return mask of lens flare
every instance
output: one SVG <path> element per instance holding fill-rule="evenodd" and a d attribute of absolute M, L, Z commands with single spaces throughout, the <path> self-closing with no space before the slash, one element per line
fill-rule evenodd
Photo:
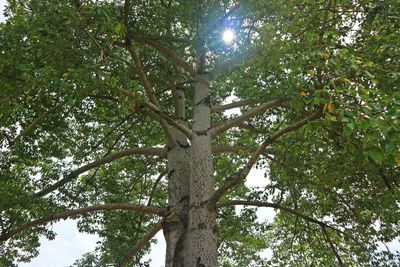
<path fill-rule="evenodd" d="M 222 39 L 224 43 L 228 44 L 232 43 L 235 37 L 235 35 L 234 31 L 230 29 L 226 29 L 223 33 L 222 35 Z"/>

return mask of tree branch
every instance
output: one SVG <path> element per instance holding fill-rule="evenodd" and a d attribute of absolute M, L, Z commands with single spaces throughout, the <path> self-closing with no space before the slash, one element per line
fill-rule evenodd
<path fill-rule="evenodd" d="M 153 91 L 152 87 L 149 82 L 145 73 L 144 72 L 142 64 L 140 58 L 138 54 L 135 50 L 130 42 L 128 42 L 125 46 L 131 56 L 136 68 L 136 72 L 139 78 L 140 82 L 141 82 L 150 101 L 151 102 L 156 105 L 159 106 L 158 100 L 156 98 Z"/>
<path fill-rule="evenodd" d="M 322 226 L 321 227 L 326 240 L 328 243 L 338 262 L 338 264 L 340 267 L 344 266 L 343 262 L 335 246 L 330 238 L 328 233 L 326 229 L 326 227 Z"/>
<path fill-rule="evenodd" d="M 63 101 L 61 101 L 61 102 L 48 110 L 44 112 L 38 117 L 33 121 L 31 123 L 28 127 L 21 131 L 21 133 L 11 141 L 10 140 L 9 147 L 10 147 L 17 143 L 21 138 L 27 134 L 34 128 L 43 120 L 49 115 L 66 103 Z"/>
<path fill-rule="evenodd" d="M 64 185 L 75 178 L 76 178 L 81 174 L 87 171 L 95 168 L 110 162 L 114 161 L 123 157 L 135 155 L 154 156 L 166 157 L 166 148 L 149 148 L 144 147 L 122 151 L 117 152 L 104 157 L 100 159 L 96 160 L 73 171 L 60 180 L 39 192 L 35 193 L 35 196 L 42 197 Z"/>
<path fill-rule="evenodd" d="M 244 146 L 239 146 L 221 145 L 213 145 L 212 148 L 212 153 L 213 155 L 217 155 L 225 153 L 231 153 L 248 152 L 252 152 L 256 150 L 257 149 L 256 147 Z"/>
<path fill-rule="evenodd" d="M 160 173 L 158 177 L 154 183 L 150 193 L 149 196 L 148 203 L 147 201 L 147 206 L 150 206 L 156 189 L 162 178 L 168 173 L 168 169 L 164 170 L 164 171 Z"/>
<path fill-rule="evenodd" d="M 142 103 L 152 111 L 161 119 L 167 122 L 172 126 L 173 126 L 179 130 L 183 133 L 189 138 L 191 138 L 193 134 L 192 130 L 189 129 L 189 128 L 166 115 L 161 110 L 158 106 L 148 101 L 146 101 L 142 99 L 141 102 Z M 135 97 L 130 91 L 123 89 L 119 89 L 127 96 L 135 99 Z"/>
<path fill-rule="evenodd" d="M 305 220 L 306 221 L 316 224 L 324 228 L 329 228 L 342 234 L 348 237 L 350 237 L 348 234 L 339 229 L 335 228 L 335 227 L 304 214 L 299 211 L 298 210 L 286 207 L 279 204 L 266 202 L 251 201 L 245 200 L 231 200 L 229 201 L 224 201 L 226 202 L 216 204 L 217 209 L 218 208 L 223 208 L 221 207 L 240 205 L 250 206 L 265 207 L 269 207 L 281 210 L 282 211 L 295 215 Z M 351 239 L 353 239 L 354 240 L 355 239 L 351 237 Z"/>
<path fill-rule="evenodd" d="M 231 188 L 235 186 L 245 179 L 253 166 L 257 161 L 259 157 L 270 143 L 268 138 L 268 140 L 264 142 L 263 143 L 253 154 L 247 163 L 243 168 L 239 170 L 236 176 L 232 175 L 230 175 L 235 177 L 228 177 L 223 185 L 215 191 L 209 202 L 209 208 L 212 209 L 219 199 Z"/>
<path fill-rule="evenodd" d="M 162 229 L 163 224 L 163 220 L 161 220 L 149 230 L 141 240 L 132 247 L 130 251 L 126 254 L 117 266 L 120 267 L 126 266 L 129 262 L 135 255 L 137 253 Z"/>
<path fill-rule="evenodd" d="M 49 222 L 67 218 L 78 215 L 82 215 L 91 212 L 99 211 L 120 210 L 130 210 L 139 212 L 143 212 L 151 214 L 155 214 L 161 216 L 165 214 L 166 210 L 157 207 L 143 206 L 135 205 L 127 203 L 112 203 L 108 204 L 96 205 L 62 212 L 41 218 L 24 224 L 20 226 L 10 230 L 5 233 L 2 233 L 0 237 L 0 241 L 6 241 L 15 235 L 20 233 L 30 228 L 48 223 Z"/>
<path fill-rule="evenodd" d="M 247 163 L 243 168 L 239 170 L 235 177 L 227 178 L 224 184 L 214 192 L 214 194 L 209 202 L 209 208 L 213 208 L 215 204 L 220 198 L 223 195 L 231 188 L 235 186 L 245 179 L 253 166 L 257 161 L 260 155 L 265 152 L 266 148 L 276 140 L 285 134 L 301 127 L 308 123 L 308 122 L 316 119 L 322 115 L 322 109 L 319 110 L 301 120 L 275 132 L 266 139 L 257 150 L 256 150 Z"/>
<path fill-rule="evenodd" d="M 151 110 L 155 113 L 160 117 L 176 128 L 184 134 L 190 139 L 193 135 L 193 134 L 192 130 L 191 130 L 184 125 L 176 121 L 163 113 L 160 109 L 160 108 L 150 102 L 146 101 L 142 102 Z"/>
<path fill-rule="evenodd" d="M 280 99 L 276 99 L 265 103 L 258 106 L 252 110 L 248 112 L 247 112 L 242 115 L 215 127 L 211 129 L 211 133 L 213 137 L 231 128 L 239 125 L 246 120 L 247 120 L 261 113 L 262 113 L 271 108 L 281 105 L 284 101 Z"/>
<path fill-rule="evenodd" d="M 244 56 L 242 55 L 238 55 L 234 58 L 229 60 L 225 60 L 227 61 L 215 65 L 215 66 L 210 72 L 210 77 L 215 77 L 227 70 L 233 67 L 239 63 L 242 63 L 244 60 Z"/>
<path fill-rule="evenodd" d="M 229 109 L 242 107 L 245 106 L 255 104 L 259 104 L 265 102 L 259 99 L 248 99 L 250 100 L 245 100 L 234 102 L 228 104 L 222 105 L 212 106 L 211 108 L 211 112 L 221 112 Z"/>
<path fill-rule="evenodd" d="M 301 120 L 290 125 L 284 128 L 277 131 L 271 135 L 269 139 L 271 139 L 274 141 L 287 133 L 297 129 L 300 128 L 305 125 L 309 122 L 315 120 L 319 118 L 323 115 L 323 111 L 322 109 L 318 109 L 318 110 Z"/>
<path fill-rule="evenodd" d="M 143 38 L 138 39 L 138 41 L 141 41 L 155 48 L 163 54 L 165 55 L 180 66 L 185 70 L 193 77 L 197 75 L 197 71 L 189 64 L 174 52 L 174 51 L 167 47 L 152 39 L 147 38 L 143 37 Z"/>

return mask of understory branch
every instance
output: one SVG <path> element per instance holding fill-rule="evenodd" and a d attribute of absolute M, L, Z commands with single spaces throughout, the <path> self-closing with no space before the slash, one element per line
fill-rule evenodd
<path fill-rule="evenodd" d="M 162 216 L 167 212 L 163 209 L 158 207 L 144 206 L 135 205 L 127 203 L 111 203 L 109 204 L 95 205 L 78 209 L 66 211 L 51 215 L 23 224 L 0 235 L 0 241 L 6 241 L 15 235 L 20 233 L 30 228 L 48 223 L 48 222 L 55 221 L 62 219 L 66 219 L 78 215 L 82 215 L 87 213 L 99 211 L 122 210 L 128 210 L 147 213 Z"/>
<path fill-rule="evenodd" d="M 81 174 L 87 171 L 98 167 L 124 157 L 136 155 L 151 156 L 158 156 L 162 158 L 166 158 L 166 152 L 167 152 L 165 148 L 153 148 L 144 147 L 122 151 L 117 152 L 104 157 L 100 159 L 96 160 L 73 171 L 60 180 L 39 192 L 35 193 L 35 196 L 42 197 L 64 185 L 80 175 Z"/>

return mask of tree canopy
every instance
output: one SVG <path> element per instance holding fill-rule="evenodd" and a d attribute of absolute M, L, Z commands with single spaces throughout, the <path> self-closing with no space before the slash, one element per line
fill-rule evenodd
<path fill-rule="evenodd" d="M 72 218 L 78 220 L 79 231 L 98 234 L 102 238 L 96 249 L 76 262 L 75 266 L 146 266 L 141 257 L 150 250 L 152 237 L 163 228 L 168 243 L 168 231 L 176 218 L 174 192 L 186 186 L 184 161 L 189 157 L 191 177 L 196 171 L 196 164 L 203 168 L 200 152 L 202 136 L 208 136 L 211 143 L 211 159 L 212 191 L 207 199 L 208 207 L 215 212 L 218 229 L 218 262 L 220 266 L 393 266 L 400 263 L 398 252 L 389 250 L 386 244 L 400 238 L 400 4 L 397 0 L 324 0 L 318 1 L 216 0 L 127 0 L 123 1 L 77 0 L 9 0 L 5 13 L 7 19 L 0 27 L 0 266 L 13 266 L 37 256 L 40 236 L 55 237 L 50 225 L 61 219 Z M 267 186 L 250 188 L 244 184 L 251 168 L 264 169 Z M 272 223 L 257 220 L 257 207 L 273 208 L 277 213 Z M 233 42 L 225 43 L 221 37 L 225 29 L 234 32 Z M 200 130 L 199 121 L 206 120 L 204 113 L 210 118 L 210 126 Z M 198 101 L 202 86 L 209 86 L 209 94 Z M 266 249 L 272 249 L 271 259 L 263 259 L 261 252 Z M 186 147 L 193 147 L 190 154 L 185 154 Z M 178 216 L 186 229 L 180 210 Z M 179 248 L 179 239 L 173 247 Z"/>

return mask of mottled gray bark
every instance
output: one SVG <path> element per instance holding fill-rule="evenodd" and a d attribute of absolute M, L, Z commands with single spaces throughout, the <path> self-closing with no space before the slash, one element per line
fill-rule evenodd
<path fill-rule="evenodd" d="M 211 146 L 212 137 L 210 133 L 211 123 L 210 116 L 211 110 L 210 106 L 209 79 L 209 75 L 199 75 L 195 77 L 194 112 L 194 120 L 193 127 L 194 135 L 191 141 L 192 173 L 190 180 L 190 188 L 189 217 L 184 246 L 185 252 L 184 266 L 203 266 L 212 267 L 217 266 L 217 237 L 216 214 L 214 209 L 210 210 L 207 205 L 214 191 L 213 172 L 213 166 Z"/>
<path fill-rule="evenodd" d="M 208 75 L 196 75 L 195 80 L 193 135 L 190 142 L 185 135 L 176 129 L 173 129 L 173 135 L 178 145 L 170 149 L 168 155 L 169 174 L 168 179 L 169 206 L 174 216 L 164 223 L 164 234 L 167 242 L 166 257 L 166 267 L 198 266 L 217 267 L 217 239 L 216 212 L 207 205 L 214 192 L 213 173 L 213 166 L 211 146 L 212 137 L 209 131 L 211 127 L 210 110 L 209 79 Z M 175 91 L 175 117 L 180 123 L 184 123 L 184 95 L 182 91 Z"/>
<path fill-rule="evenodd" d="M 172 128 L 172 135 L 175 139 L 177 145 L 170 149 L 168 153 L 168 193 L 169 197 L 168 202 L 169 207 L 175 215 L 169 220 L 164 223 L 163 229 L 166 242 L 166 254 L 165 267 L 179 266 L 183 266 L 183 244 L 188 218 L 188 213 L 190 193 L 189 179 L 191 175 L 190 160 L 191 162 L 190 148 L 190 144 L 187 138 L 182 132 L 175 128 Z M 175 118 L 178 123 L 185 124 L 185 96 L 183 91 L 175 88 L 171 81 L 170 85 L 174 95 L 175 109 Z"/>

